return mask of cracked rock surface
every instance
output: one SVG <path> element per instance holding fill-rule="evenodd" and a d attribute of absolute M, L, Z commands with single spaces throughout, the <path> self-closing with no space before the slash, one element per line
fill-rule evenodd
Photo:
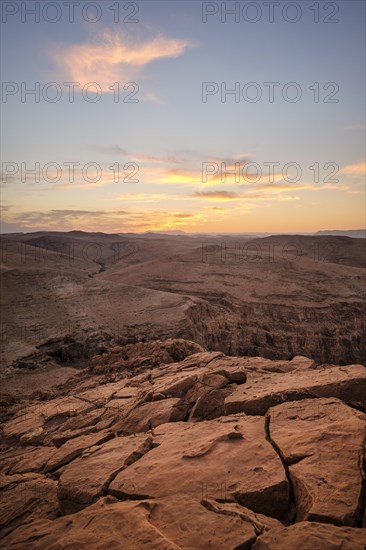
<path fill-rule="evenodd" d="M 128 358 L 118 349 L 108 349 L 92 358 L 89 367 L 47 393 L 10 403 L 6 409 L 2 426 L 0 487 L 2 492 L 0 534 L 0 548 L 37 549 L 86 548 L 167 549 L 227 549 L 280 550 L 287 549 L 364 550 L 366 537 L 365 520 L 365 368 L 361 365 L 317 365 L 310 359 L 298 355 L 289 361 L 241 357 L 227 357 L 220 352 L 208 352 L 191 342 L 170 340 L 128 350 Z M 153 356 L 146 353 L 149 348 L 163 350 Z"/>

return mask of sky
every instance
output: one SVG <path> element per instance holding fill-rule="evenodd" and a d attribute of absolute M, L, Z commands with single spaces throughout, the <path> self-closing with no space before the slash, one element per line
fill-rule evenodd
<path fill-rule="evenodd" d="M 31 1 L 2 1 L 1 74 L 1 166 L 2 232 L 53 230 L 61 231 L 78 230 L 118 233 L 175 230 L 191 233 L 290 232 L 365 228 L 365 3 L 361 1 L 236 2 L 164 1 Z"/>

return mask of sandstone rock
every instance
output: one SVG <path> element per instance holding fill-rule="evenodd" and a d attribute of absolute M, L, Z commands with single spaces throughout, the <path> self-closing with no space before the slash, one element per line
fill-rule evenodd
<path fill-rule="evenodd" d="M 113 437 L 113 433 L 106 431 L 99 431 L 99 432 L 81 436 L 71 439 L 66 442 L 52 454 L 43 468 L 44 472 L 53 472 L 62 466 L 70 462 L 83 453 L 87 449 L 96 445 L 100 445 Z"/>
<path fill-rule="evenodd" d="M 66 513 L 74 512 L 93 502 L 99 496 L 106 492 L 109 484 L 116 474 L 150 450 L 152 442 L 151 438 L 142 434 L 115 438 L 101 445 L 90 448 L 64 468 L 59 480 L 58 495 L 62 511 Z"/>
<path fill-rule="evenodd" d="M 12 405 L 16 415 L 5 422 L 0 458 L 5 499 L 3 503 L 3 542 L 5 548 L 61 548 L 65 539 L 70 548 L 149 548 L 193 550 L 239 548 L 280 549 L 316 548 L 316 532 L 323 548 L 333 550 L 337 533 L 341 542 L 357 549 L 358 539 L 352 526 L 361 526 L 364 512 L 361 495 L 363 449 L 365 415 L 344 403 L 361 408 L 365 381 L 365 369 L 360 365 L 337 367 L 330 365 L 315 366 L 312 360 L 297 355 L 290 361 L 274 361 L 257 357 L 226 357 L 220 352 L 206 352 L 187 343 L 149 342 L 115 348 L 93 358 L 94 366 L 27 404 Z M 286 530 L 278 519 L 288 523 L 292 518 L 298 522 Z M 27 497 L 20 499 L 21 487 L 26 487 Z"/>
<path fill-rule="evenodd" d="M 55 519 L 58 515 L 57 485 L 54 481 L 38 474 L 14 475 L 13 476 L 0 475 L 0 488 L 2 495 L 0 501 L 0 536 L 3 537 L 19 526 L 41 518 Z"/>
<path fill-rule="evenodd" d="M 289 360 L 284 361 L 282 360 L 273 360 L 260 357 L 243 357 L 243 365 L 246 370 L 251 370 L 257 372 L 274 372 L 283 373 L 297 371 L 295 370 L 311 369 L 315 368 L 315 361 L 306 357 L 298 355 Z"/>
<path fill-rule="evenodd" d="M 3 424 L 3 431 L 5 438 L 9 439 L 14 438 L 19 438 L 23 437 L 27 434 L 31 434 L 35 429 L 42 429 L 42 419 L 38 413 L 37 415 L 36 409 L 34 405 L 29 405 L 25 410 L 18 414 L 13 418 Z"/>
<path fill-rule="evenodd" d="M 230 548 L 249 548 L 256 539 L 255 529 L 252 523 L 244 520 L 243 515 L 232 513 L 225 514 L 218 511 L 219 505 L 214 509 L 204 506 L 197 500 L 181 495 L 169 498 L 153 500 L 150 513 L 149 520 L 162 534 L 181 549 L 205 550 L 210 549 L 224 550 Z M 277 524 L 281 525 L 277 520 L 272 520 Z"/>
<path fill-rule="evenodd" d="M 264 419 L 260 417 L 234 417 L 190 424 L 183 423 L 167 424 L 157 427 L 154 440 L 158 445 L 138 461 L 119 473 L 109 486 L 109 492 L 120 498 L 156 498 L 177 495 L 186 495 L 199 501 L 204 498 L 223 499 L 238 502 L 256 512 L 275 517 L 284 518 L 288 512 L 289 498 L 289 488 L 287 479 L 279 457 L 265 438 Z"/>
<path fill-rule="evenodd" d="M 179 550 L 179 547 L 170 541 L 149 522 L 149 516 L 152 503 L 118 502 L 109 497 L 100 500 L 92 506 L 70 516 L 62 517 L 54 521 L 36 521 L 31 524 L 20 527 L 17 531 L 6 538 L 6 548 L 38 550 L 42 547 L 49 550 L 54 550 L 65 547 L 76 549 L 95 550 L 104 550 L 108 548 L 116 548 L 136 550 L 144 549 L 149 550 L 153 548 L 159 550 Z"/>
<path fill-rule="evenodd" d="M 223 516 L 228 516 L 237 517 L 246 522 L 252 525 L 257 536 L 275 527 L 281 527 L 283 526 L 281 522 L 271 517 L 256 513 L 249 509 L 236 503 L 229 503 L 227 502 L 223 503 L 208 499 L 202 499 L 201 504 L 207 509 Z"/>
<path fill-rule="evenodd" d="M 36 414 L 39 414 L 42 419 L 44 424 L 48 427 L 53 427 L 63 423 L 66 418 L 83 415 L 91 411 L 95 408 L 94 404 L 88 402 L 73 396 L 64 396 L 52 400 L 41 403 L 36 408 Z"/>
<path fill-rule="evenodd" d="M 111 429 L 118 433 L 130 434 L 147 431 L 162 424 L 170 422 L 175 422 L 183 420 L 186 415 L 188 407 L 178 398 L 171 398 L 159 401 L 155 401 L 143 404 L 132 409 L 125 417 L 119 418 L 116 422 L 111 424 Z"/>
<path fill-rule="evenodd" d="M 190 341 L 181 339 L 168 339 L 164 341 L 159 341 L 139 342 L 135 344 L 130 344 L 112 349 L 102 355 L 93 357 L 90 362 L 90 372 L 95 373 L 109 372 L 117 370 L 125 370 L 134 373 L 147 368 L 156 367 L 163 363 L 173 363 L 179 361 L 192 354 L 204 351 L 200 345 Z"/>
<path fill-rule="evenodd" d="M 93 405 L 100 406 L 111 399 L 116 392 L 120 389 L 124 387 L 125 383 L 124 381 L 121 383 L 112 383 L 101 385 L 91 389 L 76 394 L 75 397 L 93 403 Z"/>
<path fill-rule="evenodd" d="M 289 527 L 281 527 L 275 528 L 265 533 L 259 537 L 252 548 L 254 550 L 279 550 L 290 549 L 313 550 L 364 550 L 365 546 L 366 530 L 347 527 L 339 527 L 312 522 L 300 522 Z"/>
<path fill-rule="evenodd" d="M 41 444 L 43 440 L 44 433 L 44 429 L 42 427 L 38 427 L 33 430 L 31 430 L 27 432 L 20 437 L 20 442 L 21 444 L 30 445 L 34 445 Z"/>
<path fill-rule="evenodd" d="M 224 389 L 234 384 L 243 384 L 246 380 L 246 373 L 242 366 L 242 358 L 229 358 L 218 352 L 209 353 L 205 352 L 193 355 L 181 362 L 162 366 L 153 371 L 148 379 L 142 380 L 141 389 L 139 396 L 139 400 L 152 401 L 161 400 L 165 398 L 182 398 L 181 406 L 190 411 L 189 420 L 211 419 L 220 416 L 225 398 L 232 391 Z"/>
<path fill-rule="evenodd" d="M 80 392 L 74 393 L 74 397 L 91 403 L 96 406 L 102 406 L 114 398 L 128 398 L 135 397 L 137 393 L 137 389 L 132 387 L 127 387 L 128 379 L 124 379 L 119 381 L 110 383 L 100 383 L 95 387 L 86 389 Z"/>
<path fill-rule="evenodd" d="M 220 415 L 222 410 L 227 392 L 217 389 L 207 390 L 207 387 L 205 387 L 205 391 L 197 398 L 196 402 L 192 408 L 189 418 L 189 420 L 193 420 L 212 419 Z"/>
<path fill-rule="evenodd" d="M 220 353 L 205 353 L 196 354 L 180 362 L 161 366 L 153 370 L 148 376 L 145 374 L 133 377 L 130 383 L 138 383 L 139 390 L 135 387 L 127 386 L 113 394 L 113 398 L 103 405 L 108 410 L 96 427 L 105 429 L 111 427 L 114 431 L 125 434 L 146 431 L 163 423 L 183 420 L 189 415 L 189 420 L 210 419 L 219 416 L 226 396 L 230 390 L 221 391 L 229 385 L 236 383 L 244 383 L 246 379 L 246 374 L 240 364 L 240 359 L 226 358 Z M 123 395 L 122 399 L 117 399 L 117 395 Z M 136 395 L 135 401 L 130 395 Z M 113 409 L 118 408 L 115 415 Z"/>
<path fill-rule="evenodd" d="M 55 446 L 44 446 L 34 447 L 30 446 L 25 448 L 12 448 L 0 454 L 0 467 L 2 472 L 8 475 L 15 474 L 21 474 L 29 472 L 33 472 L 42 471 L 46 464 L 51 458 L 55 451 Z"/>
<path fill-rule="evenodd" d="M 5 437 L 9 439 L 14 438 L 19 438 L 28 434 L 31 439 L 32 433 L 37 429 L 55 429 L 68 418 L 78 415 L 82 415 L 90 411 L 95 408 L 93 404 L 74 397 L 60 397 L 47 401 L 37 401 L 29 405 L 19 414 L 4 424 L 3 429 Z"/>
<path fill-rule="evenodd" d="M 170 373 L 166 368 L 163 376 L 160 372 L 153 374 L 152 378 L 153 384 L 153 394 L 161 394 L 162 398 L 171 397 L 183 397 L 192 386 L 193 386 L 197 379 L 197 374 L 188 374 L 184 372 L 180 372 L 174 368 L 172 368 Z"/>
<path fill-rule="evenodd" d="M 113 397 L 115 399 L 126 399 L 136 397 L 137 393 L 137 389 L 133 387 L 129 386 L 123 386 L 125 387 L 120 387 L 116 392 Z"/>
<path fill-rule="evenodd" d="M 101 407 L 67 419 L 54 429 L 48 432 L 44 439 L 44 443 L 51 443 L 58 447 L 62 445 L 68 440 L 97 431 L 97 427 L 102 418 L 105 413 L 105 408 Z"/>
<path fill-rule="evenodd" d="M 217 550 L 225 550 L 229 548 L 250 548 L 256 538 L 255 530 L 251 522 L 247 522 L 238 514 L 220 514 L 209 510 L 196 501 L 186 497 L 167 499 L 121 502 L 109 496 L 101 499 L 94 504 L 70 516 L 62 517 L 53 521 L 41 520 L 20 527 L 6 538 L 6 548 L 39 550 L 40 546 L 52 550 L 63 547 L 67 541 L 68 548 L 103 550 L 107 548 L 118 548 L 132 550 L 144 549 L 149 550 L 205 550 L 209 548 Z"/>
<path fill-rule="evenodd" d="M 361 522 L 362 508 L 362 484 L 363 480 L 362 469 L 366 420 L 366 415 L 347 406 L 337 399 L 331 398 L 325 399 L 321 398 L 285 403 L 268 410 L 270 438 L 279 450 L 285 462 L 288 466 L 293 485 L 297 511 L 296 520 L 301 521 L 305 520 L 353 526 L 357 526 Z"/>
<path fill-rule="evenodd" d="M 348 365 L 350 366 L 326 368 L 320 370 L 304 369 L 284 374 L 280 373 L 261 374 L 249 371 L 247 383 L 239 386 L 226 398 L 223 414 L 235 414 L 242 411 L 248 414 L 265 414 L 268 408 L 286 401 L 291 401 L 315 397 L 336 397 L 356 407 L 364 403 L 364 397 L 366 393 L 366 369 L 361 365 Z"/>

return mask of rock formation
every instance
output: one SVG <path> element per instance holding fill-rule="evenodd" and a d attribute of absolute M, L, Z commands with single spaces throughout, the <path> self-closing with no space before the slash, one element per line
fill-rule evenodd
<path fill-rule="evenodd" d="M 362 365 L 322 365 L 299 355 L 286 361 L 249 357 L 227 357 L 221 352 L 207 352 L 193 342 L 172 339 L 100 349 L 88 361 L 88 365 L 63 382 L 40 394 L 26 395 L 19 401 L 9 400 L 1 440 L 1 548 L 28 549 L 85 548 L 174 549 L 333 550 L 364 550 L 366 538 L 365 505 L 365 415 L 366 371 Z"/>

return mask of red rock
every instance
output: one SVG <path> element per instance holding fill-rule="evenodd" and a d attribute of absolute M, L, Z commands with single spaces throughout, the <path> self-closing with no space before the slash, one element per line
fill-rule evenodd
<path fill-rule="evenodd" d="M 275 517 L 285 517 L 288 511 L 289 500 L 289 487 L 281 461 L 271 445 L 265 440 L 264 419 L 260 417 L 234 417 L 190 424 L 183 423 L 167 424 L 156 427 L 154 441 L 160 444 L 135 463 L 119 473 L 109 486 L 109 492 L 120 498 L 159 498 L 177 495 L 185 495 L 198 500 L 204 498 L 223 499 L 238 502 L 254 511 Z"/>
<path fill-rule="evenodd" d="M 343 367 L 324 368 L 319 370 L 308 369 L 285 373 L 273 373 L 267 374 L 252 372 L 248 372 L 248 378 L 247 383 L 237 387 L 226 399 L 223 414 L 235 414 L 242 411 L 248 414 L 265 414 L 269 408 L 283 402 L 304 399 L 311 397 L 336 397 L 354 406 L 359 406 L 363 403 L 366 392 L 366 369 L 361 365 L 350 365 Z"/>
<path fill-rule="evenodd" d="M 23 475 L 14 475 L 10 476 L 0 475 L 0 489 L 2 494 L 0 501 L 0 535 L 3 537 L 21 525 L 29 523 L 37 519 L 44 518 L 53 519 L 58 516 L 57 483 L 52 480 L 38 474 L 27 473 Z"/>
<path fill-rule="evenodd" d="M 349 407 L 337 399 L 330 398 L 326 399 L 310 399 L 282 404 L 269 410 L 269 428 L 271 440 L 275 443 L 288 466 L 293 485 L 297 511 L 296 520 L 301 521 L 305 520 L 353 526 L 357 526 L 362 520 L 362 490 L 363 476 L 361 471 L 363 458 L 366 423 L 366 415 Z"/>
<path fill-rule="evenodd" d="M 314 550 L 365 550 L 366 530 L 347 527 L 339 527 L 306 521 L 298 523 L 289 527 L 279 527 L 272 529 L 259 537 L 253 546 L 251 550 L 285 550 L 289 549 Z"/>
<path fill-rule="evenodd" d="M 151 437 L 142 434 L 115 438 L 101 445 L 90 448 L 64 468 L 59 480 L 58 495 L 62 511 L 66 513 L 72 513 L 93 502 L 106 491 L 110 482 L 117 473 L 139 458 L 151 448 Z"/>

